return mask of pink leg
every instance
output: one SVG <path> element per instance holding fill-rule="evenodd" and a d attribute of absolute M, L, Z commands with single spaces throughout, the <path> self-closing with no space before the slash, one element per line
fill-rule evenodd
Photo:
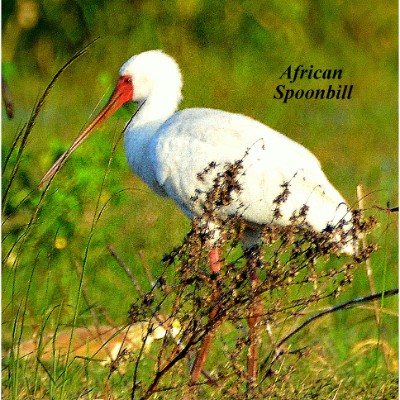
<path fill-rule="evenodd" d="M 191 375 L 191 380 L 193 384 L 197 383 L 201 373 L 202 373 L 204 364 L 211 346 L 212 341 L 215 335 L 215 327 L 204 337 L 203 341 L 202 346 L 196 358 L 193 369 Z M 218 248 L 214 248 L 209 252 L 211 271 L 217 274 L 219 273 L 221 268 L 220 249 Z M 215 317 L 218 311 L 218 306 L 215 304 L 211 311 L 209 315 L 209 320 L 212 321 Z M 217 303 L 218 297 L 218 292 L 216 284 L 215 284 L 213 289 L 212 298 L 214 302 Z"/>
<path fill-rule="evenodd" d="M 215 248 L 211 250 L 209 254 L 210 262 L 212 272 L 217 273 L 219 273 L 221 268 L 221 262 L 220 257 L 221 253 L 219 248 Z"/>

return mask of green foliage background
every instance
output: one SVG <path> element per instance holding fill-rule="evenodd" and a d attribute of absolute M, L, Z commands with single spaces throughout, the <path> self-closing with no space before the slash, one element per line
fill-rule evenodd
<path fill-rule="evenodd" d="M 200 106 L 219 108 L 252 116 L 306 146 L 319 158 L 327 175 L 350 203 L 357 205 L 356 185 L 363 184 L 367 214 L 375 214 L 381 225 L 373 236 L 382 249 L 372 258 L 377 290 L 395 287 L 397 283 L 397 218 L 372 207 L 397 206 L 398 158 L 398 83 L 397 2 L 392 0 L 375 2 L 330 0 L 250 1 L 177 0 L 167 1 L 22 0 L 2 2 L 2 71 L 14 100 L 15 116 L 11 121 L 2 112 L 3 195 L 12 176 L 11 169 L 17 158 L 15 151 L 5 166 L 15 136 L 28 119 L 35 103 L 54 74 L 76 51 L 95 37 L 100 39 L 60 77 L 50 94 L 25 147 L 17 175 L 3 204 L 3 339 L 6 349 L 16 337 L 27 338 L 40 329 L 51 330 L 58 324 L 71 324 L 79 281 L 77 267 L 86 259 L 84 283 L 92 304 L 103 309 L 117 324 L 124 322 L 132 300 L 136 295 L 105 247 L 110 243 L 131 267 L 143 285 L 148 287 L 139 253 L 143 254 L 155 277 L 159 271 L 161 256 L 180 243 L 190 224 L 171 201 L 158 198 L 130 172 L 119 140 L 124 125 L 136 108 L 130 105 L 116 114 L 68 161 L 53 183 L 33 225 L 26 229 L 42 195 L 35 188 L 43 175 L 109 95 L 117 78 L 120 65 L 131 55 L 158 47 L 176 58 L 184 75 L 184 98 L 182 108 Z M 352 100 L 293 100 L 286 104 L 273 98 L 277 84 L 285 84 L 279 78 L 287 67 L 300 65 L 322 68 L 342 68 L 342 84 L 354 84 Z M 377 334 L 371 311 L 366 314 L 343 313 L 332 318 L 330 335 L 339 362 L 348 359 L 352 345 Z M 387 310 L 384 338 L 393 348 L 397 348 L 397 320 L 391 314 L 397 311 L 396 299 L 385 301 Z M 369 293 L 367 278 L 361 270 L 350 291 L 342 295 L 342 300 Z M 329 82 L 304 79 L 293 84 L 294 89 L 324 88 Z M 78 325 L 93 323 L 88 305 L 82 302 L 78 310 Z M 356 339 L 347 341 L 349 328 Z M 63 311 L 59 318 L 55 310 L 60 306 Z M 116 150 L 107 166 L 114 145 Z"/>

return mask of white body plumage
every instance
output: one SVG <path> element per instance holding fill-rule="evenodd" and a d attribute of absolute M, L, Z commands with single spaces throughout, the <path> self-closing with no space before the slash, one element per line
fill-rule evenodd
<path fill-rule="evenodd" d="M 200 108 L 187 109 L 176 112 L 181 96 L 181 77 L 178 66 L 173 59 L 159 51 L 151 51 L 133 57 L 121 68 L 120 76 L 133 76 L 134 100 L 140 103 L 137 113 L 127 125 L 125 133 L 125 149 L 129 163 L 133 171 L 157 193 L 172 198 L 188 217 L 200 216 L 202 211 L 201 203 L 192 201 L 197 190 L 205 192 L 211 187 L 213 177 L 228 164 L 243 159 L 243 172 L 238 179 L 241 189 L 228 206 L 221 209 L 221 214 L 233 214 L 238 211 L 252 228 L 273 222 L 282 225 L 290 224 L 290 217 L 305 205 L 309 206 L 306 221 L 317 231 L 321 231 L 328 225 L 335 226 L 341 218 L 350 221 L 351 217 L 347 203 L 325 176 L 316 157 L 304 147 L 269 127 L 246 116 L 212 109 Z M 282 185 L 285 181 L 289 183 L 289 196 L 279 209 L 282 215 L 280 219 L 273 218 L 274 200 L 283 190 Z M 212 161 L 217 164 L 206 181 L 199 181 L 198 176 Z M 135 99 L 135 88 L 140 87 L 144 81 L 146 87 Z M 345 245 L 343 251 L 352 252 L 352 246 Z"/>

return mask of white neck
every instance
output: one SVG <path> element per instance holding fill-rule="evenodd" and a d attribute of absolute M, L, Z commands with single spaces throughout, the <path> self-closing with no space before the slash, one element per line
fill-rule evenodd
<path fill-rule="evenodd" d="M 141 102 L 135 115 L 129 124 L 134 130 L 144 125 L 158 123 L 162 124 L 175 113 L 178 107 L 181 97 L 180 91 L 170 92 L 162 91 L 162 92 L 154 90 L 149 96 L 149 97 Z"/>
<path fill-rule="evenodd" d="M 137 112 L 125 128 L 125 149 L 129 164 L 132 170 L 157 193 L 164 195 L 163 190 L 158 184 L 155 173 L 153 169 L 150 145 L 151 140 L 164 122 L 174 114 L 178 107 L 181 97 L 179 89 L 173 96 L 173 91 L 158 93 L 153 91 L 151 95 L 139 105 Z"/>

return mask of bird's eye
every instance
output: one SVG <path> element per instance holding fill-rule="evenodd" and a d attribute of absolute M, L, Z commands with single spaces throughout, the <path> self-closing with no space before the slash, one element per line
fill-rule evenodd
<path fill-rule="evenodd" d="M 125 79 L 125 83 L 131 83 L 132 81 L 133 80 L 129 77 L 128 77 L 126 78 Z"/>

